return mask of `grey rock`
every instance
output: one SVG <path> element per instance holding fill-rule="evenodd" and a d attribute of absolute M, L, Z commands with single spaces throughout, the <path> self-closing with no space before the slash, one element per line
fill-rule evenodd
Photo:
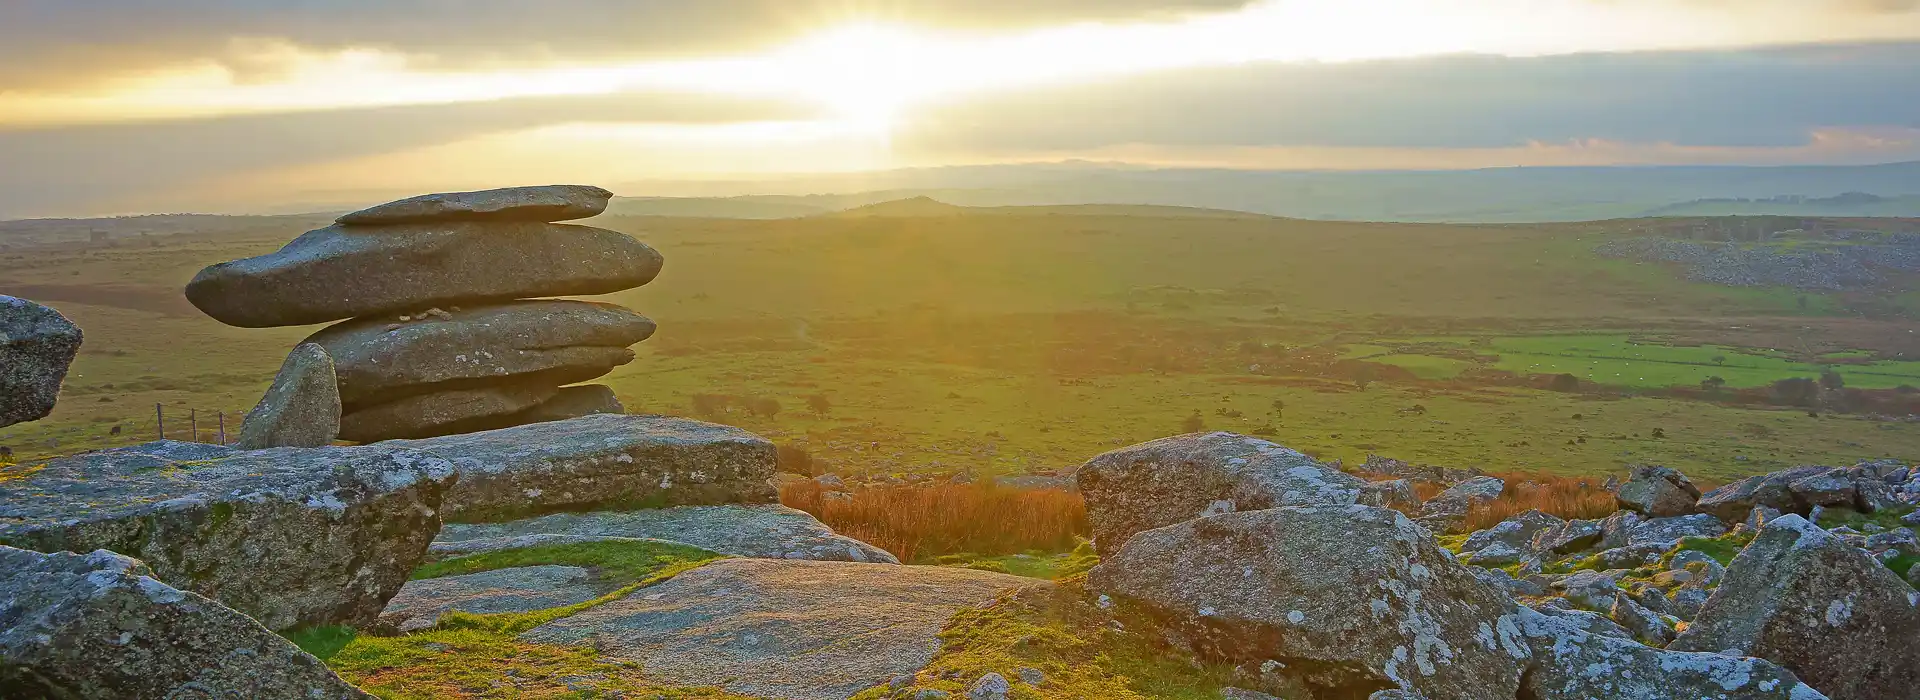
<path fill-rule="evenodd" d="M 1745 478 L 1710 491 L 1703 495 L 1697 505 L 1701 512 L 1709 513 L 1728 523 L 1742 522 L 1755 506 L 1766 506 L 1780 512 L 1806 512 L 1806 507 L 1797 501 L 1789 484 L 1796 479 L 1824 471 L 1823 467 L 1799 467 L 1793 469 Z"/>
<path fill-rule="evenodd" d="M 1019 490 L 1056 490 L 1073 491 L 1078 489 L 1074 478 L 1068 477 L 1029 474 L 1025 475 L 996 477 L 994 481 L 997 486 Z"/>
<path fill-rule="evenodd" d="M 1235 687 L 1223 687 L 1220 692 L 1220 700 L 1281 700 L 1275 696 L 1254 690 Z"/>
<path fill-rule="evenodd" d="M 948 691 L 937 689 L 922 689 L 915 693 L 912 700 L 946 700 L 952 696 Z"/>
<path fill-rule="evenodd" d="M 1730 565 L 1726 578 L 1671 648 L 1700 651 L 1736 648 L 1787 667 L 1811 684 L 1836 698 L 1911 698 L 1920 680 L 1920 620 L 1913 589 L 1887 568 L 1799 516 L 1787 515 L 1768 523 Z"/>
<path fill-rule="evenodd" d="M 1075 478 L 1086 502 L 1096 549 L 1103 554 L 1118 551 L 1135 533 L 1185 521 L 1210 513 L 1248 511 L 1286 506 L 1354 503 L 1365 483 L 1358 478 L 1329 468 L 1304 454 L 1263 439 L 1216 431 L 1169 437 L 1101 454 L 1080 467 Z"/>
<path fill-rule="evenodd" d="M 1903 528 L 1897 528 L 1867 537 L 1865 541 L 1865 548 L 1876 553 L 1888 551 L 1894 551 L 1901 555 L 1913 555 L 1920 554 L 1920 540 L 1911 529 Z"/>
<path fill-rule="evenodd" d="M 1625 569 L 1638 568 L 1658 561 L 1672 545 L 1665 543 L 1645 543 L 1636 545 L 1629 545 L 1601 551 L 1594 555 L 1608 569 Z"/>
<path fill-rule="evenodd" d="M 1380 507 L 1401 507 L 1414 508 L 1421 505 L 1411 484 L 1406 478 L 1365 483 L 1357 500 L 1359 504 Z"/>
<path fill-rule="evenodd" d="M 1668 467 L 1653 465 L 1639 465 L 1634 467 L 1627 482 L 1621 485 L 1615 496 L 1620 506 L 1654 518 L 1662 518 L 1683 515 L 1695 512 L 1695 504 L 1702 494 L 1685 475 Z"/>
<path fill-rule="evenodd" d="M 612 196 L 611 192 L 598 187 L 582 185 L 547 185 L 503 188 L 479 191 L 428 194 L 387 203 L 340 216 L 335 222 L 347 225 L 365 225 L 457 221 L 555 222 L 592 217 L 604 212 Z"/>
<path fill-rule="evenodd" d="M 1533 608 L 1542 614 L 1559 619 L 1589 635 L 1609 637 L 1626 640 L 1634 640 L 1634 634 L 1621 626 L 1608 616 L 1596 612 L 1549 605 L 1540 605 Z M 1551 601 L 1563 601 L 1556 598 Z"/>
<path fill-rule="evenodd" d="M 1791 482 L 1789 487 L 1799 501 L 1809 506 L 1836 507 L 1852 507 L 1856 500 L 1858 492 L 1853 480 L 1844 469 L 1834 468 L 1818 473 L 1802 477 Z"/>
<path fill-rule="evenodd" d="M 1628 546 L 1649 545 L 1659 545 L 1671 547 L 1688 537 L 1711 538 L 1726 534 L 1727 527 L 1713 515 L 1695 514 L 1683 516 L 1656 518 L 1639 522 L 1627 530 Z"/>
<path fill-rule="evenodd" d="M 604 385 L 581 385 L 560 388 L 553 398 L 536 406 L 506 418 L 511 425 L 523 425 L 535 423 L 559 421 L 599 414 L 625 414 L 625 408 L 611 388 Z"/>
<path fill-rule="evenodd" d="M 714 685 L 736 693 L 802 700 L 842 700 L 887 678 L 924 669 L 940 646 L 939 632 L 955 612 L 990 602 L 1009 590 L 1052 585 L 1009 575 L 947 567 L 909 567 L 837 562 L 726 559 L 715 561 L 628 596 L 543 625 L 522 635 L 524 641 L 564 645 L 593 644 L 603 658 L 640 663 L 653 680 L 686 685 Z"/>
<path fill-rule="evenodd" d="M 847 486 L 843 479 L 837 475 L 831 474 L 824 474 L 814 478 L 814 481 L 824 488 L 838 490 L 844 490 Z"/>
<path fill-rule="evenodd" d="M 818 560 L 899 564 L 896 556 L 864 542 L 838 534 L 806 512 L 776 504 L 684 506 L 657 509 L 556 514 L 505 523 L 446 525 L 431 548 L 436 557 L 525 546 L 523 538 L 543 536 L 594 538 L 651 539 L 685 544 L 728 555 L 757 558 Z"/>
<path fill-rule="evenodd" d="M 499 569 L 472 574 L 408 581 L 387 604 L 380 617 L 381 624 L 405 633 L 431 628 L 448 610 L 481 614 L 523 612 L 572 605 L 590 600 L 609 592 L 595 583 L 588 569 L 570 566 L 544 565 Z"/>
<path fill-rule="evenodd" d="M 429 453 L 396 447 L 281 448 L 240 452 L 212 445 L 158 442 L 53 460 L 29 478 L 0 482 L 0 544 L 42 551 L 107 549 L 143 559 L 163 581 L 218 600 L 278 631 L 301 625 L 370 623 L 406 579 L 439 528 L 442 498 L 455 479 L 454 465 Z"/>
<path fill-rule="evenodd" d="M 1619 573 L 1611 571 L 1605 572 L 1587 570 L 1578 571 L 1555 583 L 1553 587 L 1562 590 L 1568 600 L 1587 609 L 1599 611 L 1610 610 L 1614 599 L 1621 590 L 1617 584 Z"/>
<path fill-rule="evenodd" d="M 1621 510 L 1601 520 L 1601 537 L 1597 545 L 1601 549 L 1611 549 L 1630 545 L 1630 532 L 1644 520 L 1637 512 L 1628 510 Z"/>
<path fill-rule="evenodd" d="M 1757 505 L 1752 508 L 1736 528 L 1736 531 L 1756 533 L 1769 521 L 1780 516 L 1782 512 L 1769 506 Z"/>
<path fill-rule="evenodd" d="M 1424 696 L 1417 693 L 1401 690 L 1394 689 L 1377 691 L 1368 696 L 1368 700 L 1427 700 Z M 1235 700 L 1232 698 L 1225 698 L 1225 700 Z"/>
<path fill-rule="evenodd" d="M 364 443 L 455 435 L 501 428 L 510 416 L 535 408 L 557 396 L 559 388 L 547 383 L 521 383 L 444 390 L 434 393 L 407 397 L 384 403 L 361 407 L 343 414 L 339 438 Z"/>
<path fill-rule="evenodd" d="M 1585 550 L 1598 543 L 1603 535 L 1601 520 L 1569 520 L 1560 525 L 1543 530 L 1537 533 L 1532 543 L 1532 549 L 1543 554 L 1568 554 Z"/>
<path fill-rule="evenodd" d="M 1718 562 L 1703 552 L 1695 550 L 1684 550 L 1674 554 L 1667 567 L 1671 570 L 1679 570 L 1687 568 L 1687 565 L 1694 563 L 1712 564 L 1718 567 Z"/>
<path fill-rule="evenodd" d="M 271 386 L 257 405 L 245 417 L 236 447 L 240 449 L 263 449 L 275 447 L 321 447 L 330 445 L 339 433 L 342 408 L 333 361 L 322 346 L 303 342 L 293 349 L 283 363 Z"/>
<path fill-rule="evenodd" d="M 53 309 L 19 298 L 0 294 L 0 427 L 43 418 L 52 412 L 66 374 L 82 343 L 83 335 L 80 329 Z"/>
<path fill-rule="evenodd" d="M 1537 510 L 1530 510 L 1505 520 L 1490 528 L 1472 533 L 1461 546 L 1462 552 L 1477 552 L 1497 544 L 1517 552 L 1531 548 L 1533 540 L 1541 532 L 1560 527 L 1567 522 L 1560 518 Z"/>
<path fill-rule="evenodd" d="M 435 307 L 468 306 L 533 297 L 603 294 L 645 285 L 659 273 L 663 258 L 653 249 L 619 232 L 574 225 L 502 222 L 478 223 L 406 224 L 375 227 L 334 226 L 305 233 L 274 253 L 213 265 L 201 271 L 186 287 L 187 299 L 214 319 L 233 326 L 260 327 L 313 324 L 353 317 L 407 314 Z"/>
<path fill-rule="evenodd" d="M 770 441 L 738 428 L 673 417 L 603 414 L 476 433 L 387 443 L 444 456 L 456 465 L 460 479 L 446 498 L 445 513 L 449 522 L 499 521 L 544 513 L 616 507 L 775 502 L 777 496 L 768 481 L 775 472 L 775 447 Z"/>
<path fill-rule="evenodd" d="M 1478 476 L 1466 480 L 1449 488 L 1423 504 L 1419 519 L 1422 525 L 1437 532 L 1446 533 L 1457 533 L 1463 528 L 1466 516 L 1474 506 L 1492 501 L 1498 498 L 1504 490 L 1504 480 L 1489 476 Z"/>
<path fill-rule="evenodd" d="M 1792 672 L 1764 660 L 1709 653 L 1692 653 L 1655 649 L 1627 639 L 1590 633 L 1569 620 L 1522 608 L 1516 612 L 1514 624 L 1531 648 L 1531 661 L 1520 696 L 1537 700 L 1674 700 L 1700 698 L 1739 698 L 1743 700 L 1815 700 L 1827 697 L 1797 679 Z"/>
<path fill-rule="evenodd" d="M 1661 587 L 1642 581 L 1633 583 L 1627 587 L 1627 591 L 1634 602 L 1650 611 L 1662 615 L 1672 615 L 1672 606 Z"/>
<path fill-rule="evenodd" d="M 970 686 L 967 695 L 968 700 L 1007 700 L 1008 695 L 1011 691 L 1011 685 L 1005 677 L 996 672 L 989 672 L 978 679 Z"/>
<path fill-rule="evenodd" d="M 1674 632 L 1673 627 L 1669 625 L 1655 612 L 1644 607 L 1624 593 L 1616 595 L 1614 604 L 1609 613 L 1609 617 L 1640 640 L 1650 645 L 1663 647 L 1673 640 Z"/>
<path fill-rule="evenodd" d="M 1047 679 L 1046 674 L 1039 669 L 1031 667 L 1021 667 L 1016 670 L 1016 676 L 1024 683 L 1030 686 L 1038 686 L 1044 684 Z"/>
<path fill-rule="evenodd" d="M 334 358 L 342 401 L 351 409 L 409 395 L 536 377 L 553 387 L 596 378 L 634 359 L 630 346 L 652 336 L 656 323 L 630 310 L 610 304 L 559 300 L 532 300 L 477 307 L 400 322 L 393 317 L 360 318 L 336 324 L 311 335 L 304 342 L 321 345 Z"/>
<path fill-rule="evenodd" d="M 1675 590 L 1669 598 L 1673 613 L 1680 619 L 1690 621 L 1696 618 L 1699 612 L 1710 598 L 1710 592 L 1696 580 Z"/>
<path fill-rule="evenodd" d="M 289 698 L 369 700 L 373 697 L 352 687 L 314 658 L 248 617 L 200 595 L 162 583 L 140 561 L 99 549 L 87 555 L 64 552 L 47 554 L 0 546 L 0 691 L 5 697 L 117 700 L 123 698 Z"/>
<path fill-rule="evenodd" d="M 1089 573 L 1089 589 L 1139 604 L 1164 618 L 1172 633 L 1204 657 L 1234 662 L 1274 661 L 1316 669 L 1310 683 L 1333 688 L 1396 687 L 1420 692 L 1434 699 L 1511 697 L 1519 684 L 1525 652 L 1506 617 L 1514 603 L 1505 594 L 1482 582 L 1435 543 L 1433 536 L 1396 511 L 1359 505 L 1280 508 L 1209 516 L 1140 533 Z"/>
<path fill-rule="evenodd" d="M 1492 543 L 1467 556 L 1468 561 L 1477 566 L 1504 566 L 1521 562 L 1534 557 L 1535 553 L 1530 550 L 1520 548 L 1502 541 Z"/>

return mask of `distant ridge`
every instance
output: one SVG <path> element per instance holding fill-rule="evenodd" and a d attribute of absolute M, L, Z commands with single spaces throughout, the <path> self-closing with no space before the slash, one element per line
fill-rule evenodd
<path fill-rule="evenodd" d="M 1239 211 L 1177 206 L 1138 204 L 1084 204 L 989 206 L 963 206 L 945 203 L 928 196 L 918 196 L 857 207 L 843 211 L 820 214 L 813 218 L 869 218 L 892 217 L 971 216 L 1120 216 L 1164 218 L 1249 219 L 1274 219 L 1278 217 Z"/>

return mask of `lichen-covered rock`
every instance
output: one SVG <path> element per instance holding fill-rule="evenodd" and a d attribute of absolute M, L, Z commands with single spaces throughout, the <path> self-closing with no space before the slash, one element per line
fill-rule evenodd
<path fill-rule="evenodd" d="M 1474 506 L 1496 500 L 1504 492 L 1505 482 L 1499 478 L 1488 476 L 1478 476 L 1456 484 L 1426 502 L 1421 511 L 1419 520 L 1422 525 L 1439 533 L 1456 533 L 1463 529 L 1467 514 Z"/>
<path fill-rule="evenodd" d="M 1668 467 L 1653 465 L 1637 465 L 1632 471 L 1630 477 L 1616 492 L 1616 499 L 1620 506 L 1654 518 L 1663 518 L 1693 513 L 1701 493 L 1685 475 Z"/>
<path fill-rule="evenodd" d="M 312 657 L 244 615 L 197 594 L 162 583 L 140 562 L 108 551 L 41 553 L 0 546 L 0 697 L 111 700 L 142 698 L 298 698 L 312 700 L 371 700 Z"/>
<path fill-rule="evenodd" d="M 1908 699 L 1920 688 L 1920 613 L 1915 606 L 1920 594 L 1878 562 L 1798 515 L 1785 515 L 1768 523 L 1731 564 L 1723 581 L 1672 647 L 1679 650 L 1710 651 L 1733 649 L 1779 663 L 1836 699 Z"/>
<path fill-rule="evenodd" d="M 1724 522 L 1735 523 L 1743 521 L 1755 506 L 1765 506 L 1781 512 L 1806 512 L 1806 507 L 1797 502 L 1789 484 L 1800 478 L 1825 471 L 1824 467 L 1799 467 L 1763 475 L 1748 477 L 1709 491 L 1701 497 L 1697 504 L 1700 511 L 1714 515 Z"/>
<path fill-rule="evenodd" d="M 543 565 L 500 569 L 470 574 L 409 581 L 388 603 L 380 618 L 381 625 L 405 633 L 433 627 L 444 613 L 452 611 L 480 614 L 523 612 L 566 606 L 591 600 L 610 592 L 595 583 L 590 571 L 582 567 Z"/>
<path fill-rule="evenodd" d="M 1432 535 L 1396 511 L 1355 505 L 1281 508 L 1210 516 L 1140 533 L 1089 573 L 1089 588 L 1145 607 L 1204 657 L 1240 662 L 1274 660 L 1299 670 L 1308 683 L 1331 691 L 1350 692 L 1397 688 L 1417 691 L 1435 700 L 1514 696 L 1527 652 L 1509 618 L 1513 601 L 1481 581 L 1436 544 Z"/>
<path fill-rule="evenodd" d="M 1410 482 L 1406 478 L 1365 483 L 1357 500 L 1359 504 L 1380 507 L 1417 507 L 1421 504 Z"/>
<path fill-rule="evenodd" d="M 43 418 L 51 413 L 56 403 L 62 383 L 83 339 L 82 331 L 57 311 L 23 299 L 0 294 L 0 427 Z"/>
<path fill-rule="evenodd" d="M 452 460 L 460 479 L 445 499 L 445 517 L 454 522 L 498 521 L 543 513 L 623 506 L 632 507 L 774 502 L 777 496 L 768 482 L 775 472 L 775 446 L 765 439 L 737 428 L 672 417 L 603 414 L 476 433 L 419 440 L 395 441 L 383 444 L 420 450 Z"/>
<path fill-rule="evenodd" d="M 650 539 L 684 544 L 728 555 L 757 558 L 818 560 L 898 564 L 897 557 L 868 543 L 840 535 L 808 513 L 777 504 L 688 506 L 626 511 L 599 511 L 584 513 L 561 513 L 502 523 L 447 525 L 430 549 L 436 557 L 552 543 L 606 539 Z"/>
<path fill-rule="evenodd" d="M 271 386 L 257 405 L 245 417 L 236 447 L 240 449 L 263 449 L 275 447 L 320 447 L 330 445 L 340 432 L 341 404 L 333 361 L 322 346 L 302 342 L 288 355 Z"/>
<path fill-rule="evenodd" d="M 465 221 L 555 222 L 592 217 L 604 212 L 612 196 L 611 192 L 598 187 L 582 185 L 547 185 L 514 187 L 477 191 L 428 194 L 379 205 L 340 216 L 335 223 L 354 226 L 406 223 Z"/>
<path fill-rule="evenodd" d="M 1601 538 L 1595 545 L 1601 549 L 1611 549 L 1630 545 L 1630 532 L 1644 520 L 1637 512 L 1629 510 L 1620 510 L 1601 520 Z"/>
<path fill-rule="evenodd" d="M 1530 647 L 1532 660 L 1520 696 L 1534 700 L 1687 700 L 1702 698 L 1737 698 L 1743 700 L 1822 700 L 1827 697 L 1799 680 L 1791 671 L 1761 659 L 1655 649 L 1627 639 L 1590 633 L 1569 620 L 1522 608 L 1515 614 L 1513 623 Z"/>
<path fill-rule="evenodd" d="M 1609 617 L 1623 628 L 1629 631 L 1638 639 L 1650 645 L 1663 647 L 1673 640 L 1674 628 L 1656 612 L 1647 608 L 1623 592 L 1616 595 L 1614 604 L 1609 613 Z"/>
<path fill-rule="evenodd" d="M 634 359 L 629 347 L 653 335 L 655 322 L 630 310 L 610 304 L 559 300 L 529 300 L 470 308 L 398 322 L 392 317 L 361 318 L 338 323 L 309 336 L 304 342 L 322 345 L 335 361 L 341 399 L 350 409 L 441 389 L 537 378 L 553 387 L 596 378 Z"/>
<path fill-rule="evenodd" d="M 550 383 L 531 380 L 525 382 L 452 389 L 401 398 L 384 403 L 360 407 L 344 414 L 341 420 L 340 438 L 354 442 L 369 443 L 390 440 L 415 439 L 475 432 L 506 427 L 511 421 L 509 417 L 537 407 L 557 396 L 559 389 Z"/>
<path fill-rule="evenodd" d="M 1669 548 L 1688 537 L 1711 538 L 1726 534 L 1727 526 L 1713 516 L 1704 514 L 1694 514 L 1681 516 L 1657 518 L 1640 521 L 1627 530 L 1627 546 L 1654 545 Z"/>
<path fill-rule="evenodd" d="M 30 477 L 0 482 L 0 544 L 42 551 L 106 549 L 142 559 L 166 583 L 216 599 L 278 631 L 301 625 L 369 623 L 404 581 L 439 529 L 441 501 L 456 476 L 452 463 L 423 452 L 395 447 L 280 448 L 247 452 L 191 443 L 158 442 L 53 460 Z"/>
<path fill-rule="evenodd" d="M 1461 552 L 1474 554 L 1473 562 L 1482 565 L 1504 565 L 1517 562 L 1532 553 L 1532 543 L 1539 533 L 1564 526 L 1567 522 L 1557 517 L 1537 510 L 1530 510 L 1505 520 L 1491 528 L 1478 531 L 1470 535 L 1461 546 Z"/>
<path fill-rule="evenodd" d="M 655 250 L 621 233 L 586 226 L 517 222 L 456 222 L 373 226 L 334 226 L 307 232 L 271 254 L 213 265 L 201 271 L 186 287 L 187 299 L 208 315 L 231 326 L 262 327 L 313 324 L 354 317 L 404 314 L 454 306 L 471 306 L 523 298 L 604 294 L 642 286 L 656 277 L 664 260 Z"/>
<path fill-rule="evenodd" d="M 1189 520 L 1205 514 L 1259 510 L 1287 506 L 1355 503 L 1365 483 L 1358 478 L 1327 467 L 1307 455 L 1269 441 L 1226 432 L 1174 436 L 1116 450 L 1095 457 L 1077 470 L 1076 481 L 1085 498 L 1096 548 L 1103 554 L 1116 551 L 1135 533 Z"/>
<path fill-rule="evenodd" d="M 1576 519 L 1567 521 L 1561 524 L 1538 532 L 1532 542 L 1532 549 L 1543 554 L 1569 554 L 1587 549 L 1599 542 L 1603 534 L 1601 520 Z"/>

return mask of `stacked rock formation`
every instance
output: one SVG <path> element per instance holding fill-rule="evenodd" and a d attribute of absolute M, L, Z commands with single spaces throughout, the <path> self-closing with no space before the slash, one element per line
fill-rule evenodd
<path fill-rule="evenodd" d="M 624 410 L 607 386 L 565 386 L 599 377 L 634 359 L 630 346 L 651 336 L 656 324 L 631 310 L 607 304 L 538 298 L 611 293 L 640 286 L 654 280 L 663 262 L 658 252 L 620 232 L 555 222 L 589 217 L 604 211 L 612 193 L 598 187 L 559 185 L 426 195 L 340 216 L 333 226 L 308 232 L 272 254 L 213 265 L 200 272 L 186 288 L 187 299 L 214 319 L 239 327 L 289 326 L 344 320 L 306 338 L 333 359 L 342 411 L 338 438 L 360 442 L 454 434 Z"/>

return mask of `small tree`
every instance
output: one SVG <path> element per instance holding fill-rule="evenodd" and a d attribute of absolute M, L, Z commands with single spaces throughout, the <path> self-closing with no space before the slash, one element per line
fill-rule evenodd
<path fill-rule="evenodd" d="M 832 411 L 832 405 L 827 397 L 823 394 L 814 394 L 807 397 L 806 402 L 809 410 L 813 413 L 819 416 L 826 416 Z"/>
<path fill-rule="evenodd" d="M 1206 426 L 1199 410 L 1195 409 L 1192 414 L 1185 418 L 1181 425 L 1181 433 L 1193 433 L 1202 432 Z"/>
<path fill-rule="evenodd" d="M 1707 378 L 1701 381 L 1700 386 L 1703 391 L 1713 392 L 1722 389 L 1726 384 L 1726 380 L 1720 376 L 1714 375 Z"/>
<path fill-rule="evenodd" d="M 1822 370 L 1818 382 L 1821 388 L 1828 391 L 1836 391 L 1844 388 L 1845 384 L 1844 379 L 1840 373 L 1829 367 Z"/>

